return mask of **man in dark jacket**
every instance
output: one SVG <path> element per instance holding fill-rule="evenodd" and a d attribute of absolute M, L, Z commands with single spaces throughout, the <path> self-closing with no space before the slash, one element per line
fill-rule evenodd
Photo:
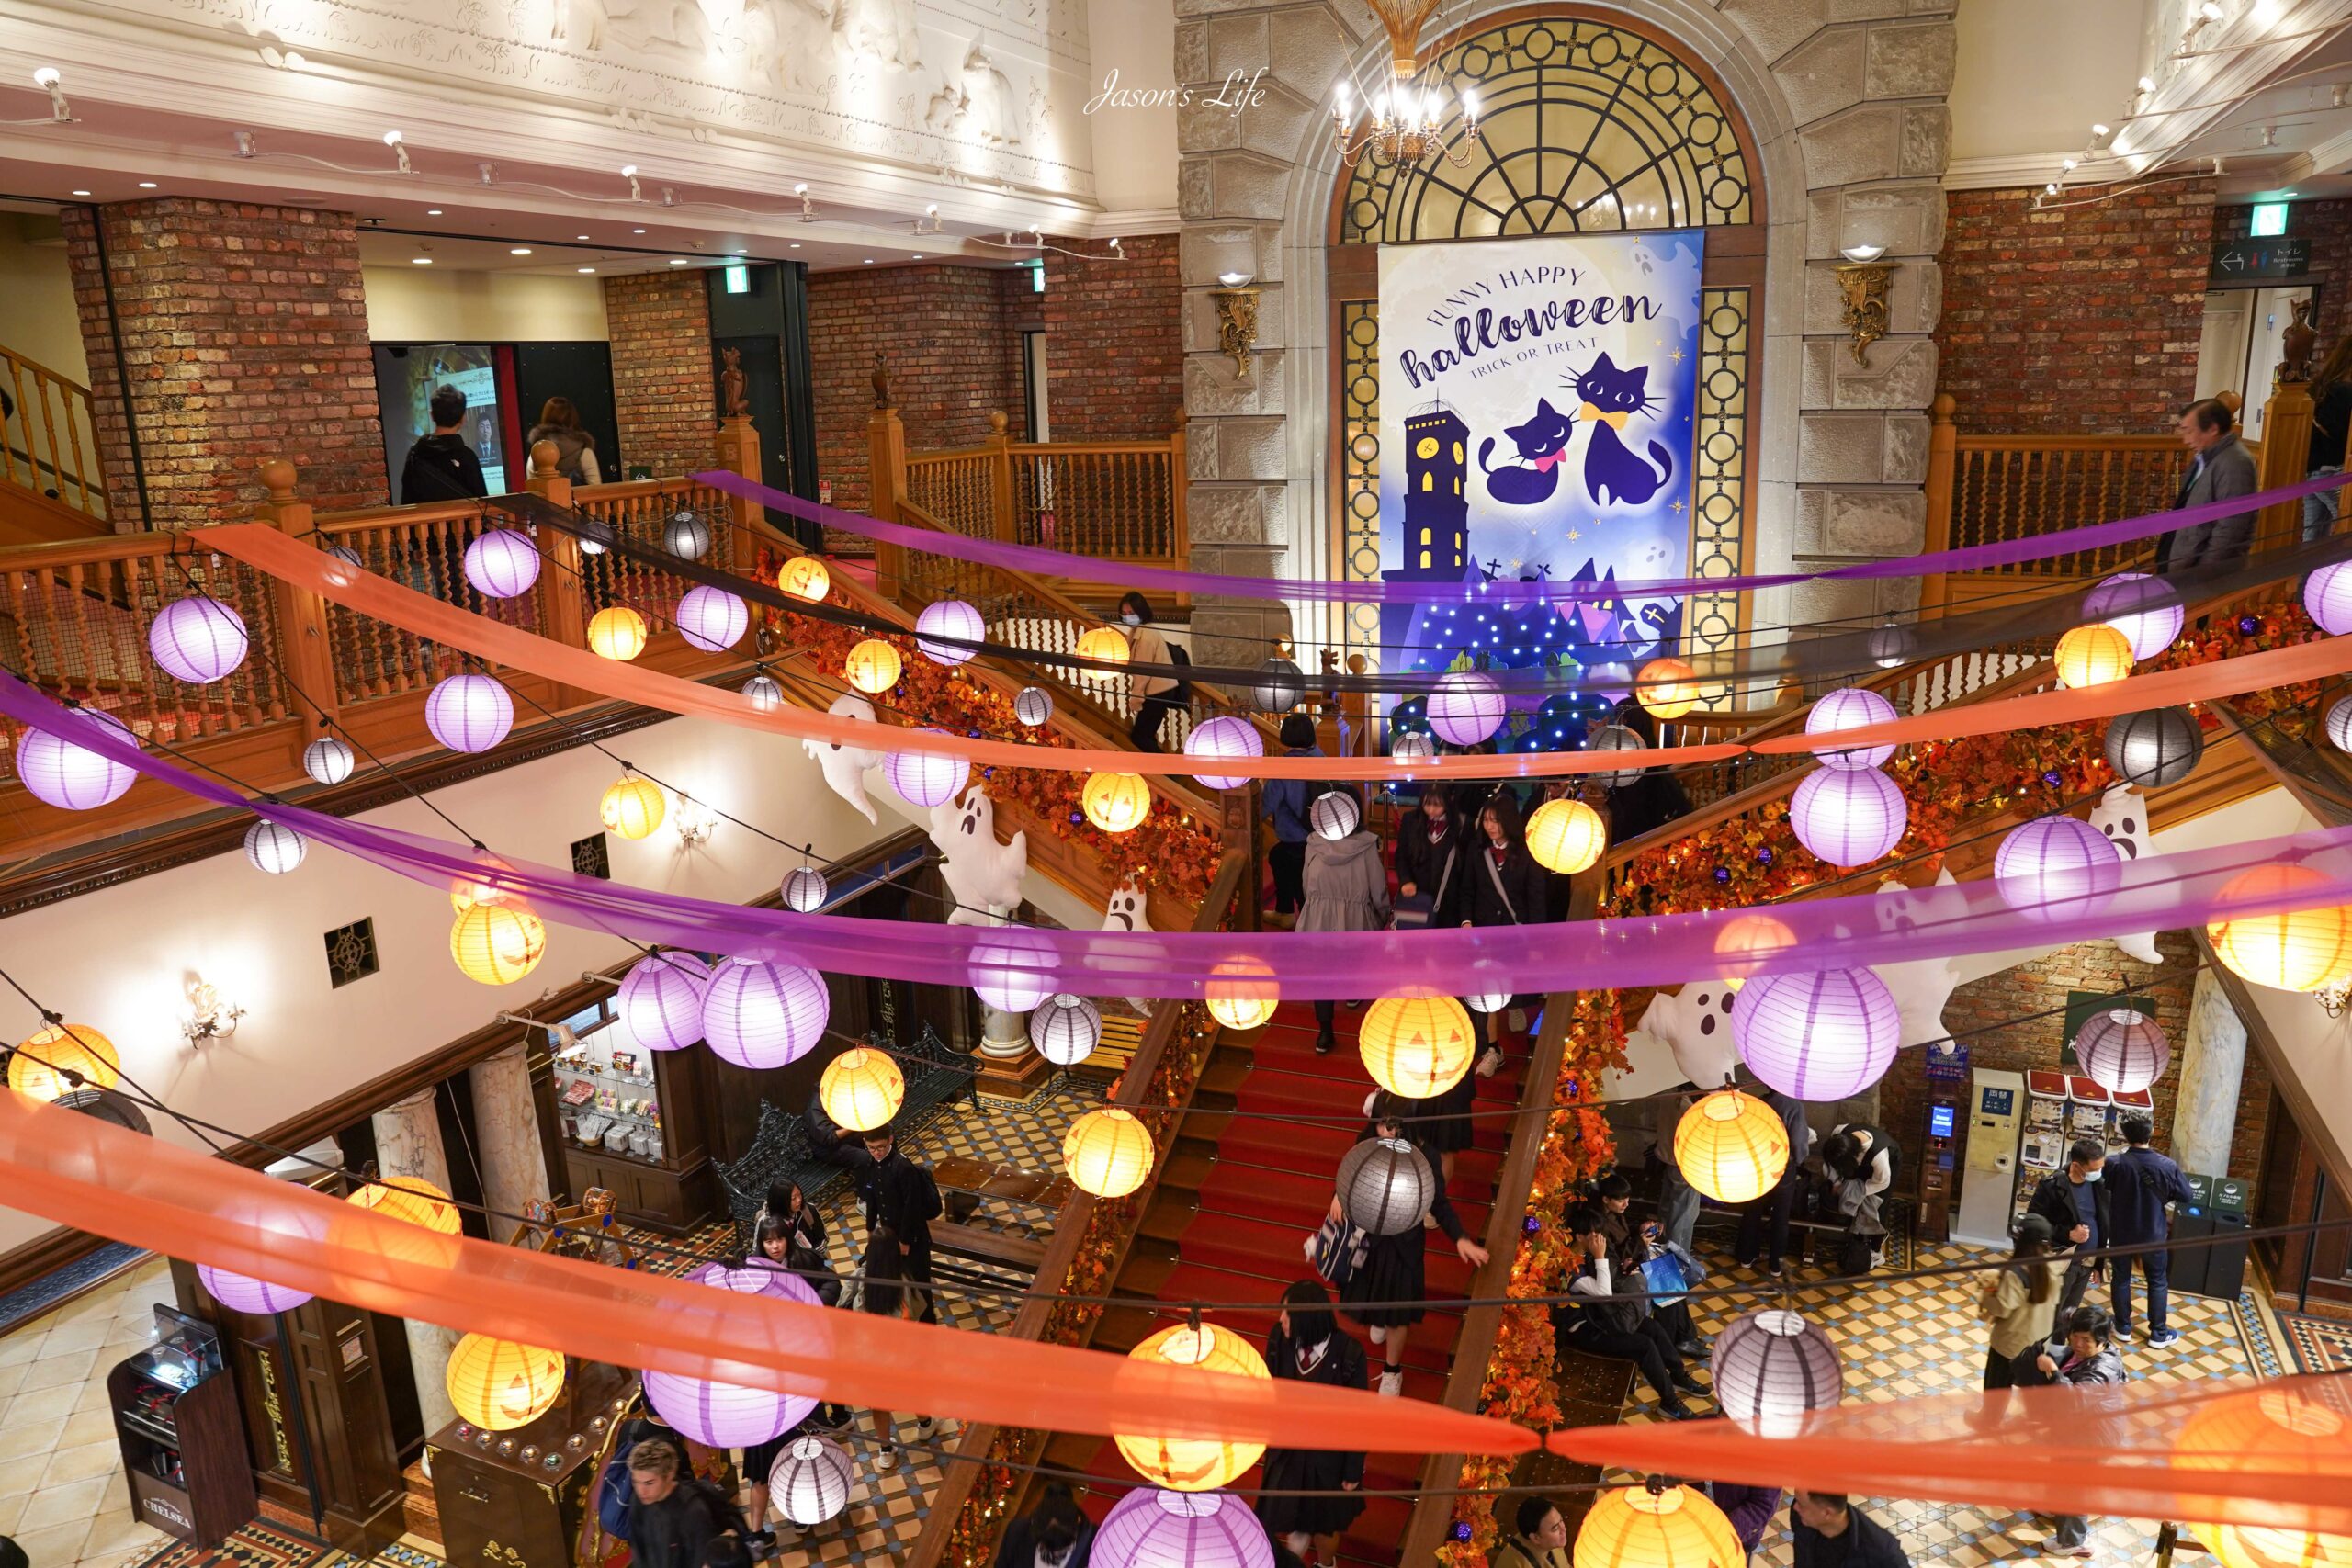
<path fill-rule="evenodd" d="M 2054 1255 L 2071 1255 L 2057 1313 L 2061 1322 L 2078 1305 L 2100 1265 L 2084 1260 L 2086 1255 L 2112 1243 L 2111 1199 L 2103 1182 L 2107 1149 L 2098 1139 L 2082 1138 L 2071 1145 L 2067 1167 L 2044 1176 L 2030 1201 L 2028 1213 L 2042 1215 L 2052 1224 Z"/>
<path fill-rule="evenodd" d="M 2179 415 L 2177 429 L 2183 445 L 2195 456 L 2176 503 L 2176 509 L 2193 508 L 2253 493 L 2258 485 L 2254 461 L 2238 438 L 2230 409 L 2216 399 L 2204 399 L 2192 403 Z M 2249 511 L 2191 525 L 2164 536 L 2158 548 L 2158 570 L 2168 572 L 2237 565 L 2245 559 L 2253 541 L 2257 513 Z"/>
<path fill-rule="evenodd" d="M 2128 1149 L 2107 1160 L 2102 1186 L 2108 1195 L 2113 1227 L 2110 1246 L 2122 1247 L 2163 1242 L 2168 1235 L 2167 1204 L 2188 1202 L 2193 1195 L 2177 1162 L 2152 1149 L 2153 1122 L 2145 1114 L 2124 1116 L 2120 1126 Z M 2162 1251 L 2123 1255 L 2111 1259 L 2114 1330 L 2117 1339 L 2129 1340 L 2132 1337 L 2132 1276 L 2135 1265 L 2146 1275 L 2150 1348 L 2162 1348 L 2177 1342 L 2180 1336 L 2168 1325 L 2168 1253 Z"/>
<path fill-rule="evenodd" d="M 1631 1360 L 1659 1398 L 1660 1411 L 1669 1421 L 1690 1419 L 1697 1414 L 1682 1399 L 1684 1393 L 1704 1393 L 1704 1388 L 1688 1371 L 1674 1341 L 1639 1301 L 1608 1299 L 1648 1289 L 1640 1276 L 1627 1277 L 1612 1256 L 1602 1211 L 1594 1206 L 1573 1211 L 1566 1224 L 1584 1261 L 1566 1290 L 1571 1300 L 1550 1309 L 1556 1343 L 1610 1359 Z"/>
<path fill-rule="evenodd" d="M 719 1535 L 738 1530 L 733 1508 L 717 1498 L 716 1492 L 686 1472 L 682 1451 L 666 1438 L 653 1438 L 641 1440 L 629 1451 L 628 1467 L 635 1500 L 630 1512 L 628 1533 L 632 1564 L 641 1568 L 702 1568 L 707 1547 Z"/>
<path fill-rule="evenodd" d="M 1489 1568 L 1550 1568 L 1568 1545 L 1569 1535 L 1566 1521 L 1558 1507 L 1549 1498 L 1530 1495 L 1520 1499 L 1515 1513 L 1513 1532 L 1499 1542 L 1488 1558 Z"/>
<path fill-rule="evenodd" d="M 1794 1568 L 1909 1568 L 1909 1560 L 1891 1532 L 1852 1507 L 1844 1495 L 1798 1490 L 1792 1505 Z"/>
<path fill-rule="evenodd" d="M 465 441 L 459 428 L 468 405 L 464 391 L 446 383 L 434 391 L 429 404 L 435 426 L 432 434 L 419 438 L 409 451 L 402 470 L 398 497 L 399 504 L 409 505 L 484 497 L 488 488 L 479 458 Z"/>
<path fill-rule="evenodd" d="M 932 1324 L 939 1322 L 934 1293 L 927 1288 L 933 1280 L 929 1223 L 943 1212 L 938 1189 L 929 1170 L 913 1163 L 896 1148 L 894 1127 L 888 1124 L 865 1134 L 865 1148 L 874 1164 L 859 1178 L 858 1188 L 869 1230 L 878 1225 L 894 1232 L 901 1248 L 905 1278 L 922 1302 L 922 1322 Z"/>

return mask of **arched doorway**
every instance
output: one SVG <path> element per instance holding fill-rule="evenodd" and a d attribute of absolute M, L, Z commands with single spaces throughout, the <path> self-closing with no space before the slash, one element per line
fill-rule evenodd
<path fill-rule="evenodd" d="M 1554 5 L 1484 17 L 1440 42 L 1430 68 L 1456 107 L 1443 156 L 1407 169 L 1364 158 L 1338 180 L 1331 197 L 1326 250 L 1330 305 L 1331 555 L 1345 581 L 1377 581 L 1381 560 L 1378 251 L 1381 245 L 1705 227 L 1689 562 L 1691 576 L 1731 577 L 1750 570 L 1756 473 L 1750 452 L 1763 338 L 1754 318 L 1765 276 L 1767 222 L 1757 151 L 1739 108 L 1715 74 L 1623 14 Z M 1690 647 L 1729 650 L 1746 628 L 1739 594 L 1696 594 L 1684 611 Z M 1325 635 L 1349 650 L 1378 656 L 1378 607 L 1351 603 Z M 1462 150 L 1458 106 L 1464 89 L 1476 90 L 1484 107 L 1478 140 L 1457 167 L 1449 155 Z"/>

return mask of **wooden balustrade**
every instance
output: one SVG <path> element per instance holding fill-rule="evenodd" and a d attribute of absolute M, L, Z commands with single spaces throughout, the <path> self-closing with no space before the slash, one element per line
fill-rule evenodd
<path fill-rule="evenodd" d="M 28 493 L 27 499 L 54 504 L 36 509 L 51 513 L 61 510 L 102 525 L 108 513 L 105 481 L 87 388 L 16 352 L 0 346 L 0 388 L 6 388 L 16 411 L 0 430 L 0 480 Z M 4 534 L 0 542 L 10 542 L 14 534 Z"/>
<path fill-rule="evenodd" d="M 1009 438 L 1007 415 L 990 412 L 991 435 L 980 446 L 944 451 L 904 453 L 887 484 L 877 472 L 876 498 L 889 494 L 920 507 L 933 525 L 959 534 L 1147 564 L 1181 567 L 1189 562 L 1190 544 L 1186 515 L 1186 439 L 1182 424 L 1166 440 L 1082 443 L 1015 443 Z M 872 446 L 879 469 L 892 467 L 884 443 Z M 884 410 L 876 416 L 896 427 L 895 411 Z"/>

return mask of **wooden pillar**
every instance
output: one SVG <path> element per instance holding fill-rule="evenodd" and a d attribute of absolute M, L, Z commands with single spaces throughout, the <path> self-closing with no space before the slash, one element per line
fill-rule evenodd
<path fill-rule="evenodd" d="M 1931 434 L 1925 491 L 1927 513 L 1924 551 L 1931 554 L 1951 548 L 1957 434 L 1954 419 L 1955 400 L 1949 393 L 1939 393 L 1931 402 Z M 1948 598 L 1946 575 L 1938 573 L 1921 581 L 1918 613 L 1921 619 L 1942 615 Z"/>
<path fill-rule="evenodd" d="M 1227 849 L 1241 851 L 1246 863 L 1241 888 L 1233 907 L 1234 930 L 1255 931 L 1261 928 L 1262 907 L 1259 827 L 1263 781 L 1254 781 L 1245 787 L 1221 793 L 1220 839 Z"/>
<path fill-rule="evenodd" d="M 1188 464 L 1188 413 L 1181 408 L 1175 413 L 1175 424 L 1169 440 L 1170 522 L 1170 550 L 1171 566 L 1178 569 L 1190 568 L 1189 527 L 1187 512 L 1189 479 Z"/>
<path fill-rule="evenodd" d="M 868 433 L 870 487 L 868 512 L 876 521 L 903 523 L 899 504 L 905 492 L 905 434 L 894 405 L 878 406 L 869 417 Z M 899 546 L 877 540 L 875 554 L 877 589 L 884 597 L 896 601 L 901 594 L 905 555 Z"/>
<path fill-rule="evenodd" d="M 994 537 L 1001 542 L 1017 543 L 1015 491 L 1010 449 L 1009 417 L 1004 410 L 991 410 L 989 416 L 990 431 L 988 446 L 991 454 L 991 510 Z"/>
<path fill-rule="evenodd" d="M 537 626 L 542 635 L 566 647 L 585 647 L 585 602 L 587 595 L 582 571 L 583 558 L 577 537 L 559 528 L 541 529 L 536 541 L 547 562 L 536 584 Z M 526 491 L 555 506 L 570 509 L 573 504 L 573 484 L 557 471 L 560 451 L 552 440 L 536 443 L 531 449 Z M 567 686 L 558 686 L 559 706 L 569 708 L 597 700 L 595 694 Z"/>
<path fill-rule="evenodd" d="M 720 420 L 717 443 L 718 466 L 755 483 L 762 481 L 763 472 L 758 434 L 749 415 L 736 415 Z M 759 525 L 765 521 L 766 510 L 763 503 L 751 498 L 732 497 L 730 508 L 737 531 L 747 539 L 757 537 Z M 796 520 L 791 531 L 798 538 L 803 531 Z"/>
<path fill-rule="evenodd" d="M 2289 367 L 2284 366 L 2263 411 L 2263 426 L 2257 472 L 2258 488 L 2266 490 L 2300 483 L 2307 475 L 2314 404 L 2306 380 L 2283 378 Z M 2256 525 L 2255 549 L 2261 550 L 2290 546 L 2301 540 L 2301 502 L 2296 499 L 2265 507 Z"/>
<path fill-rule="evenodd" d="M 326 600 L 314 592 L 273 579 L 271 582 L 272 607 L 279 627 L 279 653 L 286 679 L 301 695 L 288 694 L 285 706 L 306 722 L 294 745 L 297 754 L 314 736 L 310 727 L 313 720 L 321 731 L 339 722 L 340 711 Z M 294 496 L 298 475 L 295 464 L 281 458 L 265 462 L 260 472 L 268 495 L 264 510 L 269 521 L 290 537 L 302 538 L 313 530 L 313 508 Z"/>

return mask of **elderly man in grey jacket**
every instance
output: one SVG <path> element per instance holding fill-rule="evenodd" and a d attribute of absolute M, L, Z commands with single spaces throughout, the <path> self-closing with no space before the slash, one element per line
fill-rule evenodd
<path fill-rule="evenodd" d="M 2181 441 L 2194 456 L 2190 470 L 2177 501 L 2176 509 L 2188 509 L 2253 493 L 2257 486 L 2255 464 L 2237 436 L 2231 410 L 2217 399 L 2203 399 L 2189 405 L 2180 416 L 2177 427 Z M 2249 511 L 2183 528 L 2165 536 L 2158 551 L 2159 570 L 2168 572 L 2237 565 L 2248 557 L 2255 532 L 2256 513 Z"/>

